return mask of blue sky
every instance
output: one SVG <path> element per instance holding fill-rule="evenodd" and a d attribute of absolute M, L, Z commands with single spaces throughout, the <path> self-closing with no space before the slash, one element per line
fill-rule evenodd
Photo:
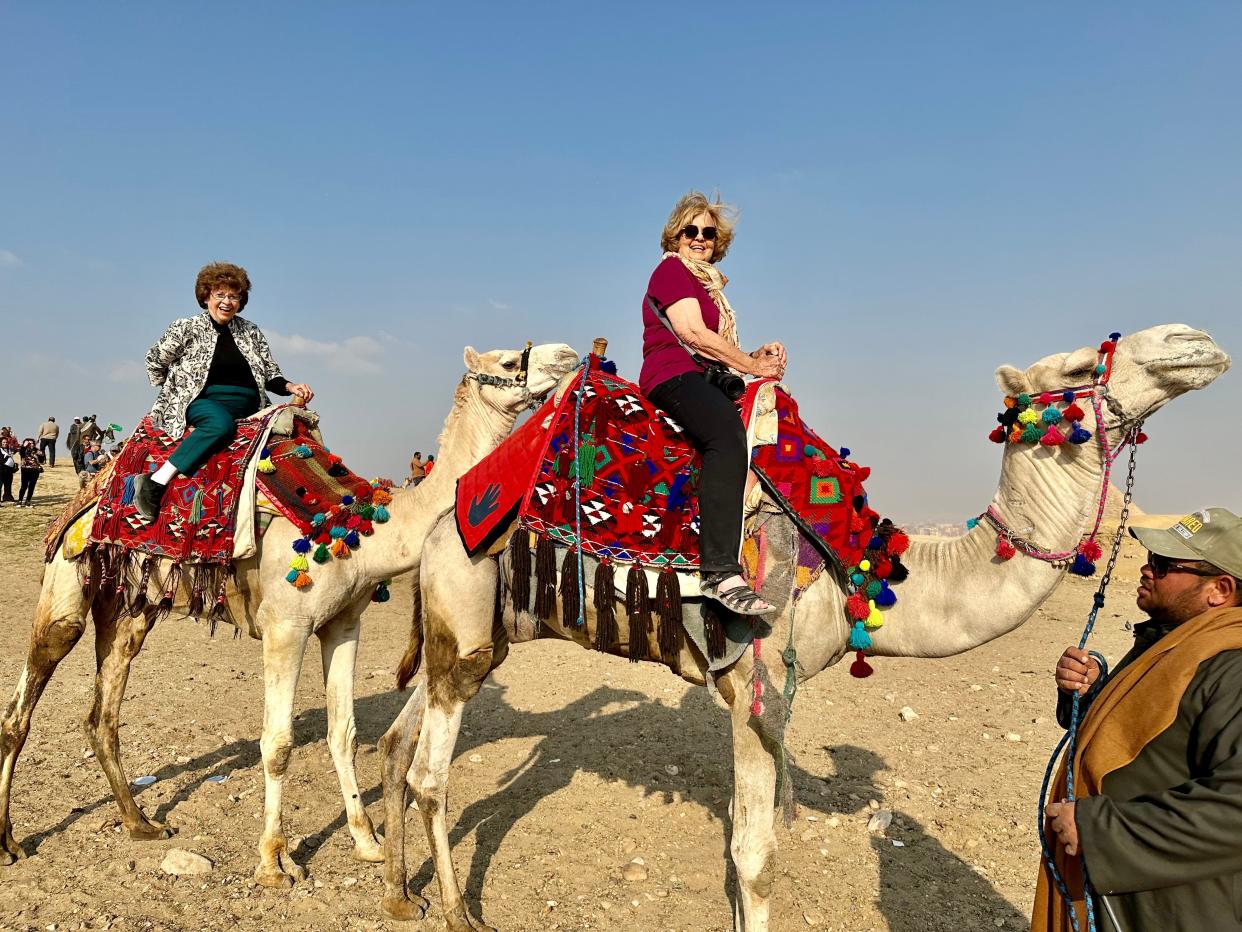
<path fill-rule="evenodd" d="M 724 265 L 744 344 L 782 338 L 791 348 L 789 380 L 811 425 L 873 467 L 872 503 L 900 520 L 955 519 L 980 512 L 994 492 L 1000 452 L 985 439 L 1000 401 L 991 372 L 1157 323 L 1181 321 L 1210 331 L 1227 351 L 1242 352 L 1242 126 L 1236 111 L 1242 76 L 1242 7 L 1235 3 L 1127 4 L 415 4 L 411 3 L 95 4 L 0 4 L 0 301 L 7 366 L 0 421 L 28 433 L 50 412 L 63 421 L 88 410 L 131 428 L 154 400 L 140 360 L 169 321 L 194 312 L 192 281 L 202 263 L 220 258 L 245 264 L 256 284 L 247 314 L 271 334 L 286 375 L 314 384 L 329 443 L 362 473 L 400 475 L 410 451 L 432 449 L 461 369 L 461 349 L 608 337 L 623 374 L 638 377 L 640 301 L 670 204 L 688 188 L 717 189 L 743 210 L 736 242 Z M 1209 503 L 1241 510 L 1238 372 L 1154 418 L 1139 473 L 1138 502 L 1149 511 L 1180 512 Z"/>

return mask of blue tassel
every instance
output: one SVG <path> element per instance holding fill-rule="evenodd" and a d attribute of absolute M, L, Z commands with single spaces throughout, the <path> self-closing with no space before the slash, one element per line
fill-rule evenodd
<path fill-rule="evenodd" d="M 316 513 L 312 518 L 311 523 L 313 527 L 319 527 L 323 525 L 326 519 L 326 515 L 323 513 Z"/>
<path fill-rule="evenodd" d="M 1070 572 L 1076 575 L 1087 577 L 1093 576 L 1096 572 L 1096 568 L 1095 564 L 1086 558 L 1083 554 L 1079 553 L 1075 557 L 1074 561 L 1069 568 Z"/>
<path fill-rule="evenodd" d="M 979 523 L 980 518 L 976 517 L 972 517 L 965 522 L 965 525 L 968 530 L 974 529 Z"/>
<path fill-rule="evenodd" d="M 858 651 L 869 650 L 872 646 L 872 641 L 870 636 L 866 630 L 863 622 L 860 620 L 855 622 L 850 636 L 849 643 L 850 649 Z"/>
<path fill-rule="evenodd" d="M 341 498 L 341 504 L 345 506 L 349 506 L 353 504 L 355 498 L 351 495 L 346 495 Z"/>
<path fill-rule="evenodd" d="M 1068 390 L 1062 394 L 1062 400 L 1066 403 L 1072 403 L 1075 399 L 1075 392 Z"/>
<path fill-rule="evenodd" d="M 374 523 L 384 523 L 388 521 L 391 515 L 385 505 L 379 505 L 374 507 L 373 520 Z"/>
<path fill-rule="evenodd" d="M 128 505 L 132 504 L 134 496 L 134 482 L 135 476 L 127 476 L 124 480 L 121 502 L 122 505 Z"/>
<path fill-rule="evenodd" d="M 266 446 L 261 449 L 260 458 L 267 459 L 271 457 L 271 452 L 269 447 Z"/>
<path fill-rule="evenodd" d="M 1073 427 L 1068 438 L 1069 442 L 1073 444 L 1082 444 L 1091 439 L 1092 434 L 1083 428 L 1076 422 Z"/>
<path fill-rule="evenodd" d="M 358 534 L 355 530 L 351 530 L 345 535 L 344 540 L 345 544 L 351 548 L 357 548 L 361 542 Z"/>
<path fill-rule="evenodd" d="M 287 582 L 291 583 L 295 583 L 299 575 L 299 571 L 295 569 L 290 569 L 285 578 Z"/>
<path fill-rule="evenodd" d="M 872 550 L 882 550 L 884 546 L 884 541 L 882 537 L 878 535 L 872 537 L 868 544 L 867 549 Z"/>
<path fill-rule="evenodd" d="M 307 538 L 303 537 L 293 542 L 292 549 L 299 554 L 307 554 L 312 548 L 311 541 Z"/>
<path fill-rule="evenodd" d="M 890 607 L 896 603 L 897 599 L 895 594 L 888 585 L 887 581 L 882 581 L 880 593 L 875 597 L 876 606 L 883 608 Z"/>
<path fill-rule="evenodd" d="M 839 457 L 843 459 L 848 458 L 851 452 L 850 448 L 842 447 L 839 451 Z"/>
<path fill-rule="evenodd" d="M 344 538 L 347 532 L 344 527 L 337 526 L 330 528 L 330 537 L 335 540 Z"/>

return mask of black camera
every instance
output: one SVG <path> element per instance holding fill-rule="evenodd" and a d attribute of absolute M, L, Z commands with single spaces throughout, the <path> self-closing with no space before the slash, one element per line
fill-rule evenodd
<path fill-rule="evenodd" d="M 708 365 L 704 373 L 704 377 L 707 383 L 717 388 L 731 401 L 736 401 L 742 397 L 746 388 L 744 379 L 725 367 L 717 364 Z"/>

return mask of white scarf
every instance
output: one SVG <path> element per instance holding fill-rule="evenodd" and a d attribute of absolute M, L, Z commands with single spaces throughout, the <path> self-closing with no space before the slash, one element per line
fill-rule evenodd
<path fill-rule="evenodd" d="M 680 260 L 687 269 L 703 286 L 720 312 L 718 335 L 736 347 L 740 347 L 735 314 L 723 292 L 728 280 L 713 263 L 700 260 L 688 259 L 675 252 L 665 252 L 662 258 L 674 257 Z"/>

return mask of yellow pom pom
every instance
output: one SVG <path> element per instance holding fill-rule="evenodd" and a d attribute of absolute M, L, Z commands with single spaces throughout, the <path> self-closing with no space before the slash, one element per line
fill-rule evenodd
<path fill-rule="evenodd" d="M 266 457 L 259 460 L 257 467 L 259 472 L 271 474 L 277 470 L 271 459 Z"/>
<path fill-rule="evenodd" d="M 884 622 L 883 613 L 876 605 L 874 600 L 869 600 L 870 611 L 865 623 L 865 627 L 869 629 L 876 629 L 882 626 Z"/>
<path fill-rule="evenodd" d="M 1036 423 L 1040 419 L 1040 415 L 1030 409 L 1026 409 L 1019 414 L 1018 419 L 1019 422 L 1025 425 Z"/>
<path fill-rule="evenodd" d="M 306 556 L 302 554 L 299 554 L 294 557 L 289 566 L 292 569 L 300 571 L 307 571 L 309 567 L 308 561 Z"/>
<path fill-rule="evenodd" d="M 870 571 L 871 565 L 869 560 L 863 559 L 858 565 L 859 570 L 865 572 Z"/>

